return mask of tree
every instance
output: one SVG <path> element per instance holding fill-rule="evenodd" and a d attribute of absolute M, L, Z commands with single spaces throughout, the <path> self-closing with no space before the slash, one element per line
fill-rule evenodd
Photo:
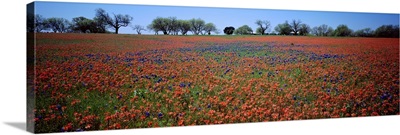
<path fill-rule="evenodd" d="M 134 18 L 128 15 L 117 14 L 113 14 L 113 17 L 111 17 L 104 9 L 98 8 L 100 9 L 96 9 L 96 17 L 102 21 L 106 22 L 108 25 L 115 29 L 115 34 L 119 34 L 118 33 L 120 27 L 124 27 L 128 26 L 133 19 Z"/>
<path fill-rule="evenodd" d="M 315 27 L 312 29 L 312 33 L 318 36 L 328 36 L 333 35 L 333 28 L 328 26 L 329 25 L 323 24 L 317 27 Z"/>
<path fill-rule="evenodd" d="M 48 26 L 47 25 L 45 21 L 47 19 L 42 16 L 38 14 L 28 13 L 27 16 L 27 31 L 30 32 L 41 32 L 42 30 L 46 30 Z"/>
<path fill-rule="evenodd" d="M 270 22 L 266 20 L 262 21 L 260 20 L 256 20 L 255 24 L 257 24 L 259 26 L 256 31 L 256 33 L 261 33 L 259 34 L 264 35 L 266 30 L 270 27 Z"/>
<path fill-rule="evenodd" d="M 365 29 L 358 30 L 354 32 L 354 36 L 361 37 L 372 37 L 374 32 L 375 31 L 373 31 L 369 28 L 363 28 Z"/>
<path fill-rule="evenodd" d="M 92 32 L 94 31 L 91 31 L 92 26 L 94 22 L 92 21 L 94 20 L 91 20 L 81 16 L 82 17 L 76 17 L 72 19 L 72 30 L 74 31 L 78 31 L 82 33 L 87 33 Z"/>
<path fill-rule="evenodd" d="M 334 32 L 334 36 L 338 36 L 343 37 L 350 36 L 352 32 L 353 31 L 346 26 L 348 25 L 340 24 L 342 25 L 338 25 Z"/>
<path fill-rule="evenodd" d="M 158 36 L 158 32 L 161 31 L 161 30 L 154 27 L 153 24 L 149 24 L 147 27 L 148 30 L 150 31 L 154 31 L 156 36 L 157 34 Z"/>
<path fill-rule="evenodd" d="M 204 29 L 205 33 L 207 33 L 209 35 L 212 33 L 210 32 L 215 32 L 217 30 L 216 26 L 212 23 L 208 23 L 206 24 L 205 25 L 203 31 Z"/>
<path fill-rule="evenodd" d="M 178 21 L 176 17 L 169 17 L 168 19 L 167 17 L 168 32 L 168 34 L 177 35 L 178 35 L 179 30 Z"/>
<path fill-rule="evenodd" d="M 90 19 L 80 16 L 82 17 L 76 17 L 72 19 L 72 23 L 70 28 L 73 32 L 90 33 L 105 33 L 106 31 L 106 24 L 100 20 L 96 18 L 92 19 Z"/>
<path fill-rule="evenodd" d="M 104 20 L 97 18 L 99 17 L 94 17 L 93 22 L 91 26 L 91 28 L 90 28 L 92 33 L 106 33 L 107 31 L 107 27 L 106 29 L 107 24 Z"/>
<path fill-rule="evenodd" d="M 383 25 L 379 27 L 375 30 L 375 36 L 378 37 L 388 37 L 399 38 L 399 25 Z"/>
<path fill-rule="evenodd" d="M 135 29 L 136 31 L 139 35 L 141 35 L 141 31 L 146 29 L 142 26 L 140 25 L 135 25 L 132 27 L 134 31 Z"/>
<path fill-rule="evenodd" d="M 257 27 L 256 30 L 256 34 L 261 35 L 266 34 L 264 33 L 262 34 L 262 29 L 259 27 Z"/>
<path fill-rule="evenodd" d="M 253 31 L 248 25 L 244 25 L 240 27 L 234 31 L 235 34 L 244 35 L 248 35 L 253 33 Z"/>
<path fill-rule="evenodd" d="M 27 32 L 35 32 L 35 15 L 32 13 L 28 12 L 27 15 L 27 22 L 26 23 L 27 27 L 26 28 Z"/>
<path fill-rule="evenodd" d="M 205 21 L 199 18 L 197 19 L 194 18 L 190 20 L 189 21 L 191 27 L 191 31 L 196 35 L 197 35 L 201 34 L 205 25 Z"/>
<path fill-rule="evenodd" d="M 288 21 L 283 22 L 285 23 L 279 24 L 275 27 L 275 31 L 278 32 L 279 35 L 289 35 L 292 30 L 291 31 L 291 27 L 288 22 Z"/>
<path fill-rule="evenodd" d="M 46 30 L 48 26 L 46 25 L 48 25 L 45 20 L 47 19 L 42 16 L 38 14 L 37 13 L 34 17 L 34 31 L 37 32 L 41 32 L 42 30 Z"/>
<path fill-rule="evenodd" d="M 156 33 L 158 33 L 158 31 L 162 31 L 164 35 L 168 35 L 170 33 L 171 29 L 170 26 L 171 28 L 171 20 L 168 18 L 158 17 L 156 18 L 155 18 L 149 26 L 152 30 L 156 30 Z"/>
<path fill-rule="evenodd" d="M 185 20 L 178 20 L 178 28 L 182 34 L 182 35 L 186 35 L 188 31 L 190 31 L 191 28 L 190 23 L 189 21 Z"/>
<path fill-rule="evenodd" d="M 235 28 L 231 26 L 227 27 L 225 27 L 223 31 L 224 33 L 228 35 L 232 35 L 235 30 Z"/>
<path fill-rule="evenodd" d="M 292 31 L 293 33 L 294 31 L 294 35 L 297 35 L 300 29 L 300 26 L 302 22 L 299 20 L 295 21 L 297 20 L 292 20 L 291 25 L 290 23 L 290 27 Z"/>
<path fill-rule="evenodd" d="M 54 33 L 63 33 L 67 31 L 69 25 L 69 21 L 63 18 L 59 18 L 54 17 L 50 18 L 49 18 L 44 21 L 47 25 L 46 26 L 52 30 L 53 30 Z"/>
<path fill-rule="evenodd" d="M 299 35 L 303 35 L 304 36 L 309 34 L 311 30 L 310 26 L 306 24 L 301 24 L 299 30 Z"/>

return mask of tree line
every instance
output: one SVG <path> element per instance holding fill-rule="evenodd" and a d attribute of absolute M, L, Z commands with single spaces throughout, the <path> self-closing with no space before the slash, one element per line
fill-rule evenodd
<path fill-rule="evenodd" d="M 266 20 L 262 21 L 258 20 L 254 23 L 258 25 L 255 34 L 253 31 L 248 25 L 244 25 L 235 30 L 235 28 L 231 26 L 225 28 L 224 33 L 229 35 L 233 34 L 244 35 L 251 35 L 249 34 L 256 35 L 295 35 L 306 36 L 310 35 L 317 36 L 324 36 L 347 37 L 389 37 L 398 38 L 400 30 L 399 29 L 399 25 L 383 25 L 374 30 L 370 28 L 366 28 L 354 31 L 347 26 L 348 25 L 342 24 L 338 25 L 335 29 L 325 24 L 311 28 L 309 25 L 304 23 L 300 20 L 293 20 L 290 22 L 286 21 L 274 27 L 274 31 L 270 33 L 264 33 L 270 26 L 270 22 Z"/>
<path fill-rule="evenodd" d="M 118 34 L 120 28 L 130 26 L 137 34 L 141 34 L 142 32 L 147 30 L 153 32 L 158 35 L 160 31 L 163 35 L 187 35 L 189 31 L 194 35 L 211 35 L 211 33 L 219 34 L 220 30 L 216 26 L 216 25 L 210 22 L 207 23 L 200 18 L 195 18 L 187 20 L 179 19 L 175 17 L 156 17 L 146 28 L 141 25 L 131 25 L 134 18 L 129 15 L 117 14 L 109 14 L 103 9 L 99 8 L 95 10 L 95 17 L 91 19 L 83 16 L 72 18 L 72 21 L 62 18 L 53 17 L 49 18 L 45 18 L 38 14 L 27 14 L 27 32 L 38 32 L 51 31 L 55 33 L 112 33 Z M 304 23 L 300 20 L 286 21 L 275 26 L 271 33 L 266 33 L 267 30 L 271 29 L 271 23 L 267 20 L 257 20 L 254 22 L 257 26 L 255 32 L 249 25 L 244 25 L 237 28 L 230 26 L 224 27 L 223 32 L 227 35 L 290 35 L 307 36 L 311 35 L 316 36 L 356 37 L 390 37 L 399 38 L 399 25 L 383 25 L 374 30 L 370 28 L 366 28 L 354 31 L 344 24 L 341 24 L 334 29 L 331 27 L 325 24 L 311 28 L 308 24 Z M 112 32 L 109 29 L 115 30 Z"/>

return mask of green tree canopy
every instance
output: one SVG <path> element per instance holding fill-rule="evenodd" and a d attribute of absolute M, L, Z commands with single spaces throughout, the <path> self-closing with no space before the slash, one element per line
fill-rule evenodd
<path fill-rule="evenodd" d="M 232 35 L 234 33 L 235 29 L 233 26 L 227 26 L 229 27 L 225 27 L 223 31 L 224 33 L 228 35 Z"/>
<path fill-rule="evenodd" d="M 51 17 L 53 18 L 49 18 L 44 21 L 47 25 L 46 25 L 49 29 L 53 30 L 54 33 L 62 33 L 67 32 L 68 28 L 70 24 L 68 20 L 64 18 Z"/>
<path fill-rule="evenodd" d="M 240 27 L 234 31 L 235 34 L 240 35 L 249 35 L 253 33 L 253 31 L 248 25 L 244 25 Z"/>
<path fill-rule="evenodd" d="M 201 34 L 205 26 L 205 21 L 199 18 L 195 19 L 195 18 L 189 20 L 189 22 L 191 27 L 191 31 L 195 34 L 193 35 L 197 35 Z"/>
<path fill-rule="evenodd" d="M 182 35 L 187 35 L 187 32 L 190 31 L 191 28 L 190 23 L 189 21 L 185 20 L 178 20 L 178 27 Z"/>
<path fill-rule="evenodd" d="M 279 24 L 275 27 L 275 31 L 278 32 L 279 35 L 289 35 L 292 30 L 291 31 L 291 27 L 288 22 L 288 21 L 283 22 L 285 23 Z"/>
<path fill-rule="evenodd" d="M 209 35 L 212 33 L 210 32 L 215 32 L 217 30 L 216 26 L 212 23 L 208 23 L 206 24 L 205 25 L 203 31 L 204 29 L 205 33 L 207 33 Z"/>
<path fill-rule="evenodd" d="M 311 31 L 311 29 L 309 25 L 305 24 L 301 24 L 299 30 L 299 35 L 303 35 L 304 36 L 308 35 Z"/>
<path fill-rule="evenodd" d="M 378 37 L 389 37 L 398 38 L 399 36 L 399 25 L 383 25 L 379 27 L 375 30 L 375 36 Z"/>
<path fill-rule="evenodd" d="M 352 34 L 352 30 L 347 27 L 349 26 L 342 24 L 338 26 L 337 27 L 334 32 L 334 36 L 338 36 L 343 37 L 350 36 Z"/>

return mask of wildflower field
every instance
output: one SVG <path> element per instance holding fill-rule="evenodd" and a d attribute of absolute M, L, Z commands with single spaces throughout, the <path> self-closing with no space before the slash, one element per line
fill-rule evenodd
<path fill-rule="evenodd" d="M 37 33 L 36 38 L 36 49 L 34 87 L 28 88 L 28 93 L 34 94 L 34 113 L 27 118 L 35 123 L 35 132 L 57 132 L 159 127 L 237 123 L 315 119 L 389 115 L 399 115 L 399 38 L 349 38 L 290 36 L 177 36 L 102 34 L 65 34 Z"/>

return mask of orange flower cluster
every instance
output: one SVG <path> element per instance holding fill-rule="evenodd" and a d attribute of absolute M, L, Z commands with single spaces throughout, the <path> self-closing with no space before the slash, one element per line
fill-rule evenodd
<path fill-rule="evenodd" d="M 319 37 L 279 36 L 178 36 L 130 35 L 88 34 L 39 34 L 36 41 L 36 59 L 34 91 L 36 104 L 33 118 L 37 132 L 87 131 L 91 130 L 158 127 L 271 121 L 273 121 L 388 115 L 399 115 L 399 40 L 384 38 L 341 38 Z"/>

